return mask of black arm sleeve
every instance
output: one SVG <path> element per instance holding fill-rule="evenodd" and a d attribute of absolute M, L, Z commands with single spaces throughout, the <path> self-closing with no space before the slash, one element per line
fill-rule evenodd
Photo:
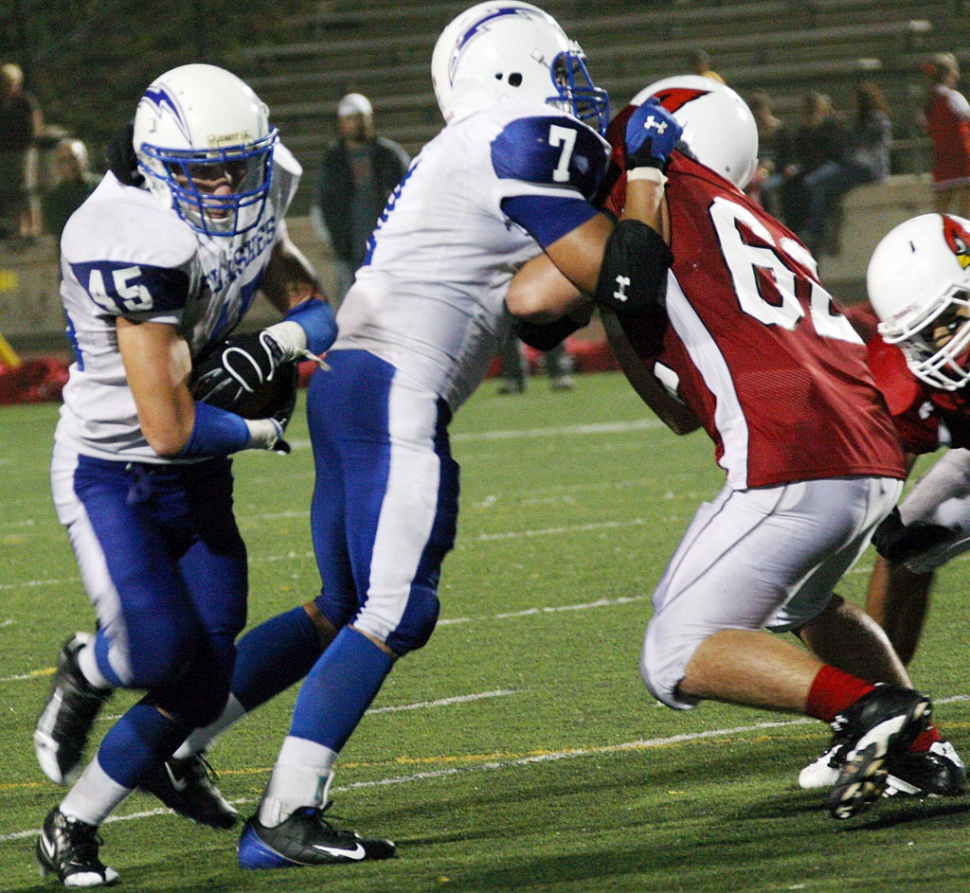
<path fill-rule="evenodd" d="M 585 323 L 575 320 L 567 315 L 553 322 L 546 324 L 538 324 L 519 318 L 515 322 L 515 332 L 521 341 L 533 348 L 545 352 L 550 350 L 576 331 L 584 327 Z"/>
<path fill-rule="evenodd" d="M 627 316 L 651 315 L 658 306 L 662 307 L 665 301 L 667 272 L 673 261 L 673 255 L 660 234 L 644 223 L 632 219 L 619 222 L 608 240 L 594 296 L 595 302 L 617 314 L 619 318 Z"/>

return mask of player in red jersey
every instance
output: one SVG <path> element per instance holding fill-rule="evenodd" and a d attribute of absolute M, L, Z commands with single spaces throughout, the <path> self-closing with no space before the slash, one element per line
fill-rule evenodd
<path fill-rule="evenodd" d="M 939 447 L 950 447 L 913 488 L 898 509 L 880 527 L 873 541 L 880 552 L 867 595 L 867 611 L 883 625 L 904 663 L 910 662 L 919 641 L 937 568 L 970 548 L 970 397 L 966 391 L 970 376 L 970 220 L 949 215 L 927 214 L 907 220 L 888 233 L 873 252 L 867 275 L 870 303 L 855 309 L 854 318 L 868 335 L 869 362 L 877 384 L 884 393 L 906 453 L 908 470 L 919 455 L 935 452 Z"/>
<path fill-rule="evenodd" d="M 815 261 L 799 240 L 740 191 L 755 165 L 757 141 L 751 113 L 734 91 L 701 78 L 682 76 L 646 88 L 614 121 L 610 134 L 618 169 L 629 168 L 630 114 L 639 105 L 656 101 L 675 114 L 689 150 L 672 152 L 665 170 L 653 175 L 658 198 L 652 226 L 673 253 L 669 270 L 651 301 L 622 305 L 604 320 L 620 362 L 636 390 L 678 434 L 701 425 L 714 442 L 716 458 L 728 477 L 719 497 L 699 509 L 654 592 L 655 612 L 647 631 L 640 671 L 650 691 L 667 706 L 687 710 L 706 698 L 804 714 L 829 722 L 836 733 L 825 761 L 833 764 L 828 808 L 836 818 L 848 818 L 884 792 L 892 776 L 910 771 L 911 746 L 923 754 L 940 736 L 928 720 L 925 697 L 912 690 L 905 670 L 872 619 L 832 594 L 835 585 L 868 545 L 873 531 L 892 508 L 902 489 L 903 459 L 891 419 L 867 369 L 865 346 L 818 281 Z M 511 311 L 537 325 L 580 314 L 588 300 L 539 258 L 521 270 L 506 298 Z M 624 174 L 620 175 L 606 204 L 615 212 L 624 206 Z M 796 631 L 815 654 L 767 632 Z M 623 275 L 616 274 L 617 293 L 624 292 Z M 648 179 L 638 168 L 626 176 Z"/>

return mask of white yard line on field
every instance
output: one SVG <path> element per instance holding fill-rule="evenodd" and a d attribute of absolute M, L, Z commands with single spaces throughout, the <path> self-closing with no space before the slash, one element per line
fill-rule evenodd
<path fill-rule="evenodd" d="M 546 763 L 559 760 L 622 753 L 631 751 L 646 750 L 703 740 L 817 723 L 814 719 L 799 718 L 790 720 L 757 723 L 748 725 L 690 733 L 685 733 L 659 738 L 645 739 L 613 745 L 579 747 L 556 751 L 543 752 L 506 760 L 493 760 L 478 765 L 420 772 L 346 784 L 333 789 L 333 793 L 403 784 L 449 777 L 472 772 L 494 771 Z M 146 818 L 171 813 L 166 809 L 156 809 L 128 815 L 108 817 L 106 823 Z M 37 828 L 0 835 L 0 843 L 36 837 L 41 829 Z M 970 701 L 970 695 L 958 695 L 933 700 L 937 704 Z M 255 801 L 244 798 L 232 801 L 235 805 Z"/>
<path fill-rule="evenodd" d="M 642 419 L 626 422 L 589 423 L 584 425 L 562 426 L 534 429 L 455 433 L 451 434 L 450 439 L 452 443 L 501 440 L 525 438 L 596 435 L 642 431 L 667 427 L 657 419 Z M 292 451 L 300 451 L 312 448 L 308 439 L 288 440 Z"/>
<path fill-rule="evenodd" d="M 417 702 L 412 704 L 382 707 L 368 710 L 367 715 L 379 714 L 447 706 L 455 704 L 468 703 L 490 698 L 503 697 L 523 693 L 523 690 L 496 690 L 470 695 L 449 697 L 431 701 Z"/>
<path fill-rule="evenodd" d="M 658 419 L 642 419 L 628 422 L 600 423 L 532 429 L 458 433 L 451 435 L 450 440 L 454 443 L 502 440 L 508 439 L 609 434 L 648 430 L 667 427 Z"/>

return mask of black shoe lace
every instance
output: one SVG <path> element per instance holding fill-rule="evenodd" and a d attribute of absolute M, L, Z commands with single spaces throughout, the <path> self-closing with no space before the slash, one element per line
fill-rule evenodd
<path fill-rule="evenodd" d="M 65 823 L 65 835 L 67 839 L 68 849 L 67 857 L 65 861 L 68 866 L 82 868 L 97 867 L 100 871 L 99 846 L 104 842 L 94 827 L 77 821 Z"/>

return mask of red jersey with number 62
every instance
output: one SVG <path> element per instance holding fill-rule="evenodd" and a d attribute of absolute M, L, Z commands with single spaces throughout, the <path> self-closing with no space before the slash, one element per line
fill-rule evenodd
<path fill-rule="evenodd" d="M 666 193 L 671 221 L 673 264 L 667 282 L 666 306 L 670 321 L 661 355 L 643 359 L 654 364 L 654 374 L 691 408 L 715 444 L 717 461 L 727 472 L 727 484 L 736 489 L 852 475 L 904 477 L 902 453 L 887 407 L 868 370 L 864 343 L 818 281 L 815 260 L 795 236 L 725 179 L 676 151 L 670 161 Z M 614 207 L 621 203 L 625 177 L 614 188 Z M 627 331 L 633 345 L 637 344 L 636 332 Z"/>

